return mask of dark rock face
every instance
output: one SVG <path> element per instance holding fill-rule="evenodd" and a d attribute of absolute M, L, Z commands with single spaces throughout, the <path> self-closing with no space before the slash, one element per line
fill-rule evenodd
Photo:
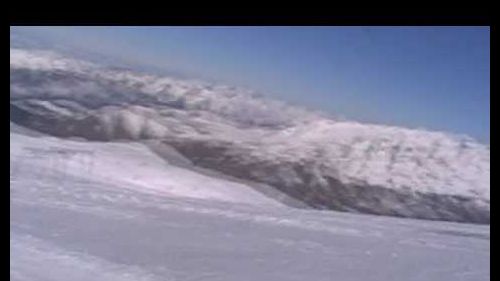
<path fill-rule="evenodd" d="M 59 118 L 42 114 L 36 114 L 11 103 L 10 108 L 10 120 L 15 123 L 24 127 L 59 137 L 80 137 L 95 141 L 106 141 L 110 140 L 106 135 L 101 125 L 98 120 L 91 116 L 77 120 L 71 120 Z"/>
<path fill-rule="evenodd" d="M 215 145 L 201 142 L 169 141 L 168 143 L 174 147 L 197 165 L 215 170 L 244 179 L 264 182 L 276 188 L 292 197 L 302 201 L 314 208 L 344 211 L 352 211 L 371 214 L 438 220 L 445 220 L 461 222 L 484 223 L 489 223 L 490 219 L 489 209 L 483 208 L 477 204 L 470 198 L 458 196 L 437 194 L 404 192 L 379 186 L 344 184 L 332 177 L 327 177 L 328 184 L 324 186 L 314 181 L 312 173 L 308 171 L 308 166 L 301 163 L 275 163 L 261 162 L 258 158 L 248 163 L 248 159 L 244 162 L 232 153 L 225 153 L 234 146 L 228 143 Z M 273 173 L 284 166 L 291 167 L 301 179 L 303 183 L 295 184 L 288 184 L 280 178 L 273 177 Z"/>

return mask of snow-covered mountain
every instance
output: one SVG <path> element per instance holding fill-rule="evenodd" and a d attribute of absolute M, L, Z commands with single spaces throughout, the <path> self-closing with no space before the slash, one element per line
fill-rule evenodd
<path fill-rule="evenodd" d="M 375 281 L 438 281 L 445 280 L 490 281 L 490 226 L 485 225 L 429 221 L 285 207 L 256 190 L 253 183 L 245 183 L 192 169 L 182 156 L 163 148 L 162 159 L 151 152 L 146 145 L 135 142 L 90 142 L 79 139 L 62 139 L 10 124 L 10 281 L 49 280 L 53 281 L 124 280 L 164 281 L 185 280 L 240 281 L 271 280 L 275 281 L 330 280 L 356 281 L 369 279 Z"/>
<path fill-rule="evenodd" d="M 130 70 L 106 68 L 95 64 L 62 56 L 53 52 L 16 49 L 10 49 L 10 110 L 12 122 L 38 131 L 61 137 L 79 137 L 95 141 L 108 141 L 131 140 L 149 144 L 149 148 L 161 157 L 166 149 L 176 150 L 194 166 L 216 171 L 235 178 L 265 184 L 288 196 L 315 208 L 419 218 L 488 223 L 490 204 L 490 148 L 468 137 L 435 132 L 338 120 L 329 116 L 260 97 L 248 90 L 194 80 L 184 80 L 135 72 Z"/>

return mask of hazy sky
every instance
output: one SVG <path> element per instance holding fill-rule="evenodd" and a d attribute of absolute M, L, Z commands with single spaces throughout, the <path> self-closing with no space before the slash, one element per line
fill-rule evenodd
<path fill-rule="evenodd" d="M 344 116 L 356 120 L 467 134 L 489 144 L 490 128 L 490 46 L 489 27 L 50 27 L 26 28 L 11 28 L 11 35 L 35 36 L 46 39 L 55 47 L 62 45 L 90 50 L 103 55 L 135 63 L 172 70 L 198 77 L 220 81 L 233 85 L 249 87 L 265 95 Z"/>

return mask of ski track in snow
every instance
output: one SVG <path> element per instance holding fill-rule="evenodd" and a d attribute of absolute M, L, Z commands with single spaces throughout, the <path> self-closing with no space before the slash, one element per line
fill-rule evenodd
<path fill-rule="evenodd" d="M 11 230 L 11 280 L 234 280 L 340 280 L 344 281 L 357 280 L 391 281 L 420 280 L 424 281 L 443 280 L 489 280 L 490 226 L 404 219 L 324 211 L 295 209 L 282 206 L 244 185 L 199 175 L 164 162 L 139 144 L 119 143 L 89 143 L 28 136 L 11 132 L 10 226 Z M 93 169 L 86 169 L 88 162 L 75 160 L 61 167 L 55 159 L 54 151 L 93 152 Z M 156 178 L 150 187 L 137 183 L 149 177 Z M 172 176 L 181 172 L 192 180 L 184 181 Z M 143 168 L 136 163 L 145 160 L 151 164 Z M 218 194 L 208 191 L 219 188 Z M 165 180 L 170 185 L 160 185 Z M 169 189 L 175 183 L 177 188 Z"/>

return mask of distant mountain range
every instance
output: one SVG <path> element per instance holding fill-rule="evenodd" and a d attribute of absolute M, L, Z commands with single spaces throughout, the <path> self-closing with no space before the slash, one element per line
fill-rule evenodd
<path fill-rule="evenodd" d="M 194 165 L 219 172 L 237 178 L 265 184 L 313 208 L 417 218 L 480 223 L 490 223 L 490 147 L 468 137 L 439 132 L 369 124 L 337 119 L 312 111 L 255 95 L 252 91 L 224 85 L 217 85 L 201 81 L 159 76 L 118 68 L 111 68 L 64 56 L 55 52 L 10 48 L 10 120 L 16 124 L 58 137 L 80 137 L 90 141 L 112 142 L 125 140 L 142 142 L 155 141 L 155 146 L 150 146 L 151 150 L 161 156 L 162 148 L 174 148 Z"/>

